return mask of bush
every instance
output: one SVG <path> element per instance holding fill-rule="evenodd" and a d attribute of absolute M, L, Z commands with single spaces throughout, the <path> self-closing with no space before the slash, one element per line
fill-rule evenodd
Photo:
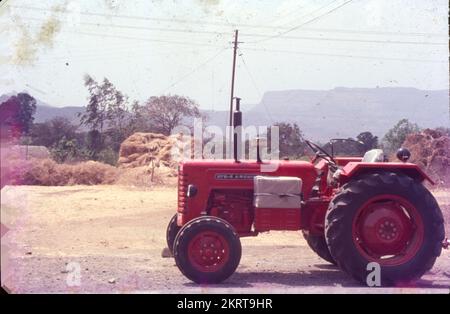
<path fill-rule="evenodd" d="M 119 153 L 110 148 L 108 148 L 100 151 L 97 157 L 98 159 L 98 161 L 114 166 L 116 165 L 119 157 Z"/>

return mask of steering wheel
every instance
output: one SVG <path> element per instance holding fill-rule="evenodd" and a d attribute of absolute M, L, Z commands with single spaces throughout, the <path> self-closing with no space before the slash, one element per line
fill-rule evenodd
<path fill-rule="evenodd" d="M 315 154 L 316 156 L 313 161 L 314 162 L 317 158 L 321 158 L 325 160 L 330 163 L 334 164 L 336 167 L 337 163 L 336 160 L 327 152 L 321 147 L 318 145 L 314 143 L 307 140 L 306 139 L 306 143 L 311 149 Z"/>

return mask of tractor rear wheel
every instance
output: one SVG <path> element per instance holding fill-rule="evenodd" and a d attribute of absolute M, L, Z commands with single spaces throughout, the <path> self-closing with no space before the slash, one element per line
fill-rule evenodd
<path fill-rule="evenodd" d="M 327 212 L 325 236 L 331 254 L 340 268 L 359 281 L 369 284 L 368 275 L 373 274 L 374 266 L 371 262 L 377 263 L 379 267 L 379 280 L 374 283 L 386 286 L 406 284 L 419 278 L 427 271 L 431 269 L 441 252 L 444 233 L 443 216 L 436 201 L 430 192 L 419 182 L 405 175 L 391 172 L 376 172 L 362 175 L 352 180 L 343 186 L 341 191 L 334 197 Z"/>
<path fill-rule="evenodd" d="M 175 214 L 171 219 L 167 227 L 166 232 L 166 240 L 168 248 L 171 254 L 173 254 L 173 247 L 175 239 L 178 233 L 181 228 L 177 224 L 177 214 Z"/>
<path fill-rule="evenodd" d="M 239 264 L 241 256 L 241 243 L 239 237 L 232 226 L 224 220 L 216 217 L 208 216 L 204 216 L 192 220 L 181 228 L 175 240 L 174 247 L 174 255 L 176 263 L 181 272 L 189 279 L 197 283 L 219 283 L 226 279 L 233 274 Z"/>
<path fill-rule="evenodd" d="M 308 231 L 303 230 L 302 233 L 310 248 L 320 257 L 326 261 L 332 264 L 336 265 L 336 262 L 331 255 L 329 250 L 324 236 L 310 234 Z"/>

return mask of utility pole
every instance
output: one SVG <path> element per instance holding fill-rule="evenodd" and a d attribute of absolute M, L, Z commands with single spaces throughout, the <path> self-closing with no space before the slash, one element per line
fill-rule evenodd
<path fill-rule="evenodd" d="M 233 57 L 232 74 L 231 89 L 230 104 L 229 123 L 230 127 L 232 127 L 233 111 L 234 90 L 235 74 L 236 59 L 238 40 L 238 30 L 235 30 L 235 35 L 233 53 Z"/>
<path fill-rule="evenodd" d="M 235 34 L 233 52 L 232 76 L 231 87 L 230 103 L 229 120 L 229 125 L 230 129 L 229 134 L 229 141 L 230 145 L 228 146 L 231 150 L 233 140 L 233 136 L 232 136 L 234 132 L 233 127 L 233 108 L 234 92 L 235 74 L 236 60 L 238 41 L 238 30 L 235 30 Z"/>

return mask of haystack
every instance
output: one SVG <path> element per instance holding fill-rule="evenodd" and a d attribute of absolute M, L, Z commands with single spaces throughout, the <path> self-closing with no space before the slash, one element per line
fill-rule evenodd
<path fill-rule="evenodd" d="M 450 186 L 450 137 L 436 130 L 427 129 L 419 133 L 415 133 L 408 136 L 402 146 L 408 148 L 411 153 L 411 157 L 410 162 L 417 164 L 440 185 L 446 186 Z"/>
<path fill-rule="evenodd" d="M 114 184 L 118 175 L 118 168 L 95 161 L 88 161 L 75 164 L 59 164 L 50 159 L 33 159 L 26 160 L 15 160 L 10 162 L 7 167 L 1 169 L 8 171 L 4 176 L 2 171 L 2 186 L 7 184 L 18 185 L 33 185 L 51 186 L 82 185 Z"/>
<path fill-rule="evenodd" d="M 156 167 L 176 169 L 177 161 L 172 158 L 172 150 L 175 145 L 179 148 L 181 142 L 181 149 L 185 149 L 189 145 L 193 146 L 193 141 L 189 136 L 188 140 L 180 135 L 176 135 L 166 136 L 162 134 L 148 133 L 140 133 L 135 133 L 126 139 L 121 145 L 119 153 L 118 166 L 120 168 L 134 168 L 146 166 L 151 167 L 152 165 Z"/>

